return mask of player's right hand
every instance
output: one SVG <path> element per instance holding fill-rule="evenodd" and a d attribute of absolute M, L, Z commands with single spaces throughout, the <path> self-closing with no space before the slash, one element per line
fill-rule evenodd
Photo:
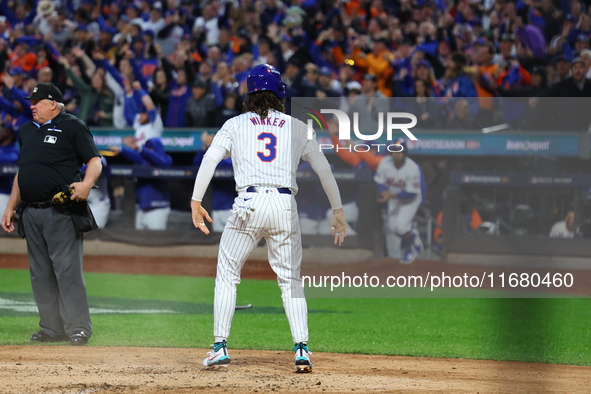
<path fill-rule="evenodd" d="M 396 196 L 397 195 L 386 190 L 384 190 L 378 198 L 378 202 L 381 203 L 383 203 L 387 201 L 392 198 L 395 198 Z"/>
<path fill-rule="evenodd" d="M 205 224 L 204 219 L 208 219 L 206 220 L 210 223 L 214 222 L 213 221 L 208 212 L 204 209 L 199 201 L 191 200 L 191 204 L 192 218 L 194 226 L 200 230 L 207 235 L 210 231 Z"/>
<path fill-rule="evenodd" d="M 347 234 L 347 223 L 344 217 L 344 211 L 341 207 L 340 209 L 333 210 L 333 216 L 330 223 L 331 227 L 331 233 L 334 238 L 334 244 L 337 245 L 342 246 L 342 245 Z"/>

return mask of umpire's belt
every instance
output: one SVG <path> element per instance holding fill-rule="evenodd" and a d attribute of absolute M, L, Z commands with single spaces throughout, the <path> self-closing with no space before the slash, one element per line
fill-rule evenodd
<path fill-rule="evenodd" d="M 251 193 L 267 192 L 271 192 L 276 189 L 279 193 L 284 194 L 292 194 L 291 190 L 288 188 L 261 188 L 253 186 L 249 186 L 246 190 L 246 192 Z"/>
<path fill-rule="evenodd" d="M 49 201 L 37 202 L 27 202 L 26 205 L 37 209 L 42 209 L 49 208 L 55 205 L 51 200 L 47 200 Z"/>

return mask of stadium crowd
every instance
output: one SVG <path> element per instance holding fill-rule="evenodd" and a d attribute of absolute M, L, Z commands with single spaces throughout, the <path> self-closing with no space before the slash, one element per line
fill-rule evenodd
<path fill-rule="evenodd" d="M 493 96 L 530 96 L 587 97 L 591 95 L 591 86 L 585 77 L 591 76 L 591 18 L 586 3 L 578 0 L 474 1 L 417 0 L 389 1 L 382 0 L 228 1 L 66 0 L 61 1 L 37 0 L 22 1 L 2 0 L 0 4 L 0 62 L 3 72 L 2 104 L 3 121 L 17 128 L 30 113 L 21 100 L 38 82 L 52 82 L 63 91 L 67 110 L 93 126 L 132 127 L 132 116 L 127 116 L 123 98 L 135 80 L 151 96 L 163 120 L 164 127 L 219 127 L 224 121 L 240 112 L 240 104 L 246 93 L 246 77 L 251 66 L 263 63 L 272 64 L 282 72 L 291 97 L 330 97 L 364 95 L 392 97 L 416 97 L 416 108 L 427 122 L 426 127 L 474 128 L 492 124 Z M 424 97 L 478 97 L 478 101 L 454 100 L 451 110 L 442 111 L 424 104 Z"/>
<path fill-rule="evenodd" d="M 376 104 L 390 97 L 407 97 L 403 104 L 419 118 L 419 127 L 452 130 L 475 129 L 505 122 L 506 112 L 496 110 L 502 99 L 525 96 L 530 109 L 540 105 L 533 97 L 591 97 L 591 16 L 587 2 L 576 0 L 453 0 L 326 0 L 283 1 L 279 0 L 212 0 L 199 2 L 183 0 L 0 0 L 0 106 L 3 129 L 0 146 L 14 143 L 19 126 L 32 118 L 28 102 L 24 99 L 39 82 L 52 82 L 63 92 L 65 109 L 93 127 L 138 128 L 150 123 L 158 124 L 159 134 L 165 127 L 216 128 L 241 111 L 241 103 L 247 93 L 246 78 L 253 65 L 268 63 L 279 69 L 288 87 L 288 97 L 341 97 L 347 108 L 355 108 L 355 97 L 365 97 Z M 591 112 L 564 104 L 568 130 L 588 130 Z M 540 127 L 540 120 L 525 108 L 518 127 L 532 130 Z M 124 157 L 129 148 L 137 149 L 137 144 L 130 142 L 119 149 Z M 151 157 L 136 158 L 135 162 L 150 162 Z M 556 121 L 556 126 L 565 128 L 564 122 Z M 6 151 L 14 160 L 15 151 Z"/>

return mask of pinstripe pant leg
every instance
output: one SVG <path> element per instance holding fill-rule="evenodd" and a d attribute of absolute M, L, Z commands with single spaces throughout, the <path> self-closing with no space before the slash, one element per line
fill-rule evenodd
<path fill-rule="evenodd" d="M 251 218 L 246 222 L 242 220 L 234 213 L 228 220 L 220 241 L 214 295 L 214 331 L 215 341 L 218 342 L 229 337 L 232 320 L 235 311 L 237 287 L 240 282 L 240 276 L 243 265 L 251 252 L 258 244 L 261 238 L 257 231 L 247 223 L 257 219 L 257 217 Z"/>
<path fill-rule="evenodd" d="M 301 237 L 297 210 L 294 202 L 288 208 L 275 210 L 272 220 L 274 229 L 270 230 L 267 239 L 270 265 L 278 277 L 278 284 L 281 290 L 284 308 L 289 322 L 294 343 L 308 342 L 308 310 L 300 275 L 302 255 Z M 285 199 L 289 201 L 289 196 Z"/>

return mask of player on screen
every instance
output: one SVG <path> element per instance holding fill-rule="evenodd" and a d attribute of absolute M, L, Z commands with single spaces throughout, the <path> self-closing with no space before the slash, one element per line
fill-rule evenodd
<path fill-rule="evenodd" d="M 400 150 L 392 153 L 384 158 L 378 165 L 374 179 L 381 193 L 378 201 L 386 204 L 385 225 L 387 249 L 398 248 L 398 238 L 402 256 L 400 262 L 404 264 L 411 264 L 414 260 L 423 250 L 423 245 L 413 220 L 424 198 L 422 175 L 419 165 L 407 156 L 406 142 L 401 138 L 395 141 L 393 145 L 399 146 Z"/>

